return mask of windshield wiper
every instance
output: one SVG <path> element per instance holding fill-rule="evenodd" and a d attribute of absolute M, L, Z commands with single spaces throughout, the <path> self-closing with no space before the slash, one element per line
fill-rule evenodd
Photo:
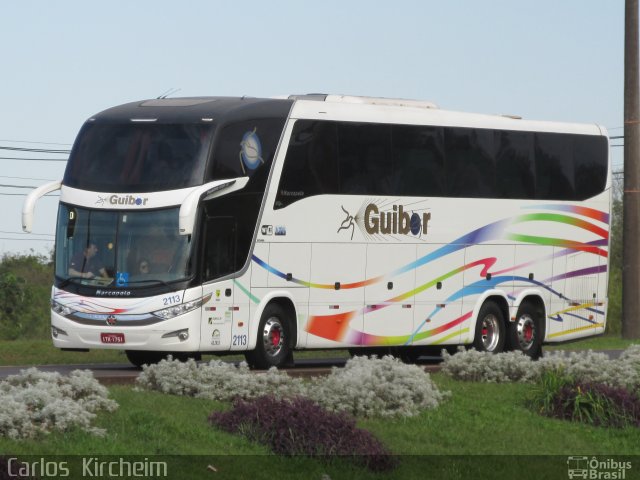
<path fill-rule="evenodd" d="M 159 279 L 146 279 L 144 280 L 129 281 L 128 280 L 127 285 L 134 284 L 151 283 L 150 282 L 154 283 L 158 283 L 168 287 L 170 286 L 169 283 Z M 120 287 L 123 288 L 127 288 L 125 287 Z"/>
<path fill-rule="evenodd" d="M 108 286 L 112 284 L 114 280 L 113 278 L 93 277 L 89 278 L 78 276 L 73 276 L 62 280 L 58 288 L 63 288 L 73 281 L 80 281 L 79 284 L 83 281 L 87 282 L 87 281 L 99 284 L 101 286 Z M 88 283 L 84 283 L 84 285 L 92 285 Z"/>

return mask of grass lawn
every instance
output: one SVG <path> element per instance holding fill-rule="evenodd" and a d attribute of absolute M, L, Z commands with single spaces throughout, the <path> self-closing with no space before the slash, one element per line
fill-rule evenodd
<path fill-rule="evenodd" d="M 320 480 L 325 473 L 332 479 L 375 478 L 379 479 L 394 478 L 567 478 L 567 456 L 601 456 L 640 455 L 640 429 L 629 428 L 621 430 L 598 428 L 541 417 L 527 407 L 526 400 L 530 386 L 519 384 L 484 384 L 459 382 L 436 373 L 433 378 L 441 389 L 451 391 L 451 397 L 437 409 L 409 419 L 369 419 L 359 421 L 359 425 L 372 431 L 395 453 L 400 455 L 400 465 L 394 473 L 373 474 L 339 460 L 326 464 L 305 457 L 287 458 L 272 455 L 264 447 L 247 442 L 241 437 L 215 430 L 207 424 L 207 416 L 212 410 L 226 408 L 224 404 L 205 400 L 171 396 L 153 392 L 139 392 L 129 387 L 110 387 L 111 395 L 121 406 L 114 414 L 100 414 L 96 425 L 108 429 L 105 438 L 95 437 L 80 431 L 48 435 L 36 440 L 18 441 L 0 439 L 0 451 L 5 455 L 144 455 L 156 461 L 164 459 L 169 462 L 169 478 L 207 478 L 288 479 L 306 478 Z M 208 465 L 214 465 L 219 474 L 206 469 Z"/>
<path fill-rule="evenodd" d="M 633 344 L 640 343 L 640 339 L 629 340 L 623 339 L 618 335 L 604 335 L 602 336 L 594 337 L 569 343 L 557 345 L 557 346 L 548 345 L 543 348 L 546 350 L 589 350 L 622 350 Z"/>

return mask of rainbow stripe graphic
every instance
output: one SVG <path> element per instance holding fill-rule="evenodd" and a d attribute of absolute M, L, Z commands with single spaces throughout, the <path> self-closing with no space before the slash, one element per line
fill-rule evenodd
<path fill-rule="evenodd" d="M 340 289 L 357 289 L 389 280 L 401 274 L 415 270 L 462 249 L 497 240 L 509 240 L 524 244 L 559 247 L 557 251 L 538 259 L 496 271 L 491 270 L 498 260 L 495 256 L 479 259 L 443 273 L 411 290 L 390 298 L 374 307 L 367 307 L 335 314 L 310 316 L 305 328 L 308 333 L 332 341 L 364 346 L 374 346 L 394 344 L 408 344 L 429 339 L 432 344 L 441 343 L 462 333 L 468 332 L 468 328 L 462 328 L 463 322 L 471 320 L 472 311 L 465 312 L 461 316 L 434 328 L 427 329 L 428 322 L 438 315 L 442 308 L 436 306 L 413 331 L 401 336 L 376 336 L 354 328 L 350 324 L 351 320 L 361 315 L 366 315 L 406 300 L 437 285 L 438 283 L 467 271 L 478 270 L 478 281 L 465 286 L 449 296 L 444 303 L 449 304 L 470 295 L 478 295 L 483 291 L 516 281 L 521 285 L 530 285 L 547 290 L 558 298 L 571 302 L 563 293 L 551 289 L 551 283 L 559 280 L 606 273 L 607 264 L 578 269 L 538 281 L 509 273 L 525 267 L 580 252 L 607 258 L 609 231 L 590 220 L 609 225 L 609 214 L 587 207 L 567 205 L 542 205 L 525 209 L 535 209 L 539 212 L 526 213 L 491 223 L 468 233 L 426 255 L 383 275 L 341 285 Z M 585 243 L 569 239 L 520 234 L 507 231 L 511 226 L 538 222 L 553 222 L 573 227 L 593 235 L 596 239 Z M 598 314 L 603 314 L 594 302 L 587 302 L 548 315 L 551 320 L 563 322 L 562 316 L 570 316 L 586 322 L 586 326 L 549 335 L 549 338 L 597 327 L 603 324 L 573 312 L 584 310 Z M 298 285 L 310 288 L 333 290 L 336 285 L 311 282 L 300 278 L 288 278 L 286 274 L 253 254 L 252 261 L 273 275 Z M 515 298 L 516 292 L 511 292 L 511 298 Z M 445 335 L 437 339 L 432 337 Z"/>

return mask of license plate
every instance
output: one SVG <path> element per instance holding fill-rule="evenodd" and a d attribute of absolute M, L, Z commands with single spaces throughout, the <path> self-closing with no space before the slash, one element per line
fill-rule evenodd
<path fill-rule="evenodd" d="M 101 342 L 107 344 L 124 344 L 125 342 L 125 337 L 123 333 L 102 333 L 100 334 L 101 340 Z"/>

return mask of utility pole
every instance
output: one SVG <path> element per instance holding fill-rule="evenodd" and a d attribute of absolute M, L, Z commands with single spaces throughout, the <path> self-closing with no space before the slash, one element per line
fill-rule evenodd
<path fill-rule="evenodd" d="M 625 63 L 624 86 L 624 181 L 623 204 L 623 267 L 622 278 L 623 282 L 622 337 L 628 339 L 640 338 L 640 163 L 640 99 L 638 27 L 638 0 L 625 0 Z"/>

